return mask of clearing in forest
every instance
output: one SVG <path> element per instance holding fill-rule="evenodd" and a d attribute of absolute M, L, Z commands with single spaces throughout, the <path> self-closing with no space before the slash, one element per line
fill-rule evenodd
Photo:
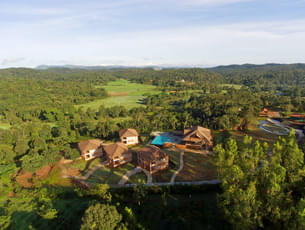
<path fill-rule="evenodd" d="M 84 107 L 84 109 L 90 108 L 94 110 L 98 109 L 100 105 L 104 105 L 105 107 L 118 106 L 122 105 L 129 109 L 135 107 L 142 106 L 141 101 L 145 98 L 145 94 L 146 95 L 152 94 L 151 95 L 160 93 L 155 86 L 135 83 L 133 83 L 127 80 L 122 79 L 110 82 L 105 86 L 101 85 L 96 87 L 106 89 L 109 97 L 104 99 L 97 100 L 81 105 L 77 105 L 77 107 Z"/>
<path fill-rule="evenodd" d="M 0 129 L 9 129 L 11 127 L 10 124 L 6 123 L 1 123 L 0 121 Z"/>

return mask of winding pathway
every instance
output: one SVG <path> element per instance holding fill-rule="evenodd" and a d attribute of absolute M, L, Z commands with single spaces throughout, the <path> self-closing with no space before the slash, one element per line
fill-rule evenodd
<path fill-rule="evenodd" d="M 184 157 L 184 152 L 180 152 L 180 165 L 178 170 L 174 172 L 174 173 L 171 178 L 170 182 L 172 185 L 175 181 L 176 177 L 181 170 L 182 170 L 184 166 L 183 155 Z"/>
<path fill-rule="evenodd" d="M 145 182 L 149 185 L 153 184 L 152 183 L 152 177 L 150 173 L 146 170 L 140 167 L 137 167 L 129 171 L 124 175 L 123 175 L 121 179 L 118 183 L 118 185 L 125 185 L 126 183 L 132 175 L 134 175 L 142 171 L 144 172 L 147 177 L 147 182 Z"/>

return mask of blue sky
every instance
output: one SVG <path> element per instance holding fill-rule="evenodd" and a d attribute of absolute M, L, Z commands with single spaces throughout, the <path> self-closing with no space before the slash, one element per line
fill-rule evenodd
<path fill-rule="evenodd" d="M 42 64 L 58 65 L 69 64 L 92 65 L 177 65 L 200 66 L 205 67 L 223 64 L 248 63 L 264 63 L 271 62 L 284 63 L 305 62 L 305 0 L 1 0 L 0 5 L 0 68 L 15 66 L 25 66 L 32 67 Z"/>

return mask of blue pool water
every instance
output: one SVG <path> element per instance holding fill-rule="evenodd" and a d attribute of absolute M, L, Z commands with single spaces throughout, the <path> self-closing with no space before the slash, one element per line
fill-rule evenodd
<path fill-rule="evenodd" d="M 161 146 L 166 142 L 173 143 L 174 141 L 170 138 L 166 136 L 157 136 L 153 139 L 152 143 L 153 145 L 157 145 Z"/>

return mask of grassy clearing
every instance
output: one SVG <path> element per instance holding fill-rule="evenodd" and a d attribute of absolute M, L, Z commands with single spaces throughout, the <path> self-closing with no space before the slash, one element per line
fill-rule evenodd
<path fill-rule="evenodd" d="M 127 96 L 141 96 L 144 94 L 148 93 L 152 94 L 159 93 L 159 91 L 157 91 L 155 86 L 151 85 L 147 85 L 129 82 L 129 81 L 122 79 L 119 80 L 110 82 L 105 86 L 98 86 L 99 88 L 103 88 L 111 95 L 120 95 L 120 92 L 123 96 L 127 94 L 129 95 Z"/>
<path fill-rule="evenodd" d="M 75 168 L 80 170 L 81 171 L 85 170 L 86 168 L 87 162 L 82 159 L 78 159 L 74 161 L 70 164 L 66 166 L 68 167 Z"/>
<path fill-rule="evenodd" d="M 55 168 L 57 169 L 53 169 L 48 177 L 40 181 L 39 182 L 38 184 L 35 184 L 36 186 L 40 184 L 39 183 L 42 185 L 56 185 L 67 186 L 67 187 L 71 186 L 71 184 L 70 180 L 66 178 L 62 178 L 61 173 L 61 169 L 59 168 Z"/>
<path fill-rule="evenodd" d="M 72 168 L 77 169 L 82 172 L 80 173 L 83 175 L 84 175 L 88 172 L 95 166 L 102 162 L 103 161 L 99 158 L 95 158 L 95 159 L 88 161 L 86 161 L 82 159 L 78 159 L 72 162 L 71 164 L 67 165 L 67 168 Z"/>
<path fill-rule="evenodd" d="M 153 175 L 153 182 L 170 182 L 170 180 L 174 172 L 179 169 L 180 163 L 180 152 L 169 150 L 162 150 L 165 152 L 169 155 L 169 165 L 168 169 L 162 171 Z"/>
<path fill-rule="evenodd" d="M 135 107 L 139 107 L 144 106 L 141 104 L 141 100 L 145 97 L 143 96 L 117 96 L 113 97 L 109 97 L 105 99 L 97 100 L 88 103 L 86 104 L 76 106 L 78 107 L 82 107 L 85 109 L 91 108 L 91 109 L 96 111 L 102 105 L 106 106 L 104 107 L 120 106 L 124 106 L 128 109 Z"/>
<path fill-rule="evenodd" d="M 177 175 L 176 180 L 177 181 L 194 181 L 207 180 L 216 179 L 216 170 L 214 164 L 213 166 L 212 158 L 209 156 L 204 155 L 197 153 L 189 152 L 185 152 L 184 157 L 184 167 L 182 171 Z"/>
<path fill-rule="evenodd" d="M 135 107 L 142 106 L 141 100 L 145 98 L 145 95 L 151 94 L 156 94 L 160 93 L 155 86 L 133 83 L 123 79 L 121 79 L 116 81 L 110 82 L 105 86 L 96 86 L 99 88 L 105 88 L 108 93 L 109 97 L 105 99 L 97 100 L 82 105 L 78 105 L 75 107 L 84 107 L 84 109 L 90 108 L 94 110 L 98 109 L 100 105 L 104 105 L 105 107 L 118 106 L 122 105 L 129 109 Z"/>
<path fill-rule="evenodd" d="M 233 88 L 239 90 L 237 89 L 241 89 L 242 85 L 234 84 L 221 84 L 222 88 L 223 87 Z"/>
<path fill-rule="evenodd" d="M 88 178 L 88 182 L 92 183 L 111 184 L 117 184 L 124 174 L 128 171 L 136 167 L 131 163 L 127 163 L 127 164 L 121 166 L 117 168 L 107 168 L 109 167 L 100 168 L 92 175 Z"/>
<path fill-rule="evenodd" d="M 12 126 L 10 124 L 6 123 L 4 123 L 0 122 L 0 129 L 8 129 Z"/>

